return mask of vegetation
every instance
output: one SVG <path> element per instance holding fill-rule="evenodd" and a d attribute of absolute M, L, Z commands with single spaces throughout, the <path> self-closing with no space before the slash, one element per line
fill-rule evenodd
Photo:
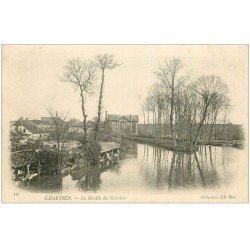
<path fill-rule="evenodd" d="M 95 166 L 99 163 L 101 148 L 100 144 L 94 140 L 90 141 L 86 143 L 86 141 L 80 140 L 81 145 L 80 149 L 82 150 L 84 159 L 87 163 L 87 164 L 91 166 Z"/>
<path fill-rule="evenodd" d="M 56 152 L 58 156 L 58 161 L 57 161 L 59 172 L 60 173 L 62 163 L 64 154 L 64 144 L 66 140 L 67 134 L 67 128 L 71 121 L 67 122 L 66 122 L 68 114 L 64 112 L 60 112 L 52 110 L 50 106 L 47 110 L 51 118 L 53 123 L 53 127 L 50 132 L 50 137 L 52 140 L 55 139 L 57 147 L 56 148 Z"/>
<path fill-rule="evenodd" d="M 150 90 L 148 95 L 141 105 L 144 118 L 144 124 L 150 124 L 150 114 L 153 125 L 153 136 L 161 141 L 163 137 L 171 137 L 174 146 L 177 147 L 184 141 L 191 145 L 197 145 L 197 140 L 205 137 L 204 124 L 210 124 L 208 136 L 207 140 L 211 141 L 214 128 L 218 121 L 225 123 L 232 108 L 228 96 L 228 88 L 220 76 L 211 75 L 198 77 L 197 79 L 192 79 L 189 73 L 185 69 L 183 62 L 180 58 L 172 58 L 164 61 L 154 73 L 156 77 L 157 81 Z M 162 130 L 162 127 L 168 127 L 169 131 Z"/>
<path fill-rule="evenodd" d="M 81 102 L 81 106 L 83 118 L 83 123 L 84 133 L 85 139 L 87 136 L 87 123 L 86 104 L 87 96 L 93 94 L 94 84 L 96 77 L 96 68 L 92 61 L 87 60 L 83 61 L 81 59 L 77 58 L 78 59 L 74 59 L 68 60 L 64 68 L 64 72 L 62 77 L 60 77 L 60 81 L 73 84 L 80 92 Z"/>
<path fill-rule="evenodd" d="M 12 152 L 17 151 L 29 149 L 38 149 L 42 147 L 43 146 L 43 142 L 40 138 L 36 139 L 29 138 L 25 137 L 23 133 L 17 130 L 18 131 L 11 131 L 10 134 L 10 148 Z"/>
<path fill-rule="evenodd" d="M 103 94 L 104 83 L 105 75 L 105 71 L 114 69 L 120 65 L 118 63 L 114 61 L 114 56 L 112 55 L 104 54 L 102 55 L 98 55 L 95 57 L 94 64 L 101 72 L 101 81 L 99 98 L 98 105 L 97 121 L 96 122 L 94 139 L 97 140 L 98 138 L 101 120 L 101 114 Z"/>
<path fill-rule="evenodd" d="M 199 148 L 195 145 L 191 145 L 186 141 L 182 141 L 181 143 L 177 140 L 176 139 L 177 146 L 173 144 L 173 143 L 172 139 L 163 139 L 160 141 L 155 138 L 149 137 L 130 136 L 126 136 L 125 139 L 127 139 L 139 142 L 139 143 L 143 143 L 155 146 L 159 146 L 166 149 L 175 151 L 192 152 L 199 150 L 197 149 Z"/>
<path fill-rule="evenodd" d="M 184 150 L 196 149 L 199 140 L 211 144 L 213 139 L 242 139 L 243 135 L 241 131 L 227 125 L 229 115 L 232 110 L 232 106 L 228 97 L 228 88 L 226 84 L 220 76 L 212 75 L 204 75 L 193 79 L 180 58 L 171 58 L 164 61 L 154 73 L 156 80 L 149 91 L 149 93 L 141 105 L 142 112 L 144 119 L 144 125 L 153 125 L 147 132 L 143 131 L 144 138 L 134 137 L 137 141 L 159 145 L 169 149 Z M 68 126 L 77 120 L 71 120 L 67 121 L 67 113 L 55 111 L 50 108 L 47 109 L 53 123 L 49 138 L 56 141 L 56 146 L 53 151 L 53 164 L 57 164 L 59 172 L 60 172 L 65 152 L 64 144 L 66 140 L 78 140 L 80 144 L 81 155 L 84 161 L 89 165 L 96 165 L 99 161 L 101 148 L 99 141 L 117 141 L 121 139 L 120 136 L 113 133 L 109 123 L 101 120 L 105 78 L 106 71 L 114 69 L 120 65 L 115 60 L 113 55 L 105 54 L 95 56 L 93 60 L 86 59 L 84 60 L 78 58 L 70 59 L 66 63 L 59 81 L 72 84 L 79 91 L 81 99 L 81 110 L 83 118 L 83 134 L 69 133 Z M 23 133 L 17 130 L 11 132 L 10 137 L 12 151 L 27 149 L 43 149 L 43 143 L 41 139 L 28 139 L 24 137 Z M 87 100 L 95 94 L 95 88 L 99 73 L 100 86 L 96 118 L 91 121 L 86 119 L 88 117 L 86 108 Z M 51 156 L 51 152 L 43 151 L 40 155 L 46 159 Z M 131 129 L 127 127 L 123 134 L 126 136 L 131 136 Z M 222 125 L 218 129 L 218 123 Z"/>
<path fill-rule="evenodd" d="M 49 175 L 57 173 L 55 174 L 58 174 L 60 169 L 59 167 L 58 169 L 58 165 L 59 157 L 58 153 L 50 149 L 42 149 L 38 152 L 38 156 L 37 156 L 39 160 L 41 165 L 42 165 L 42 174 L 49 174 Z"/>

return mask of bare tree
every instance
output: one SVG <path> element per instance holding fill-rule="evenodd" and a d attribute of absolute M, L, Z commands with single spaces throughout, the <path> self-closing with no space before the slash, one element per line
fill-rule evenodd
<path fill-rule="evenodd" d="M 228 101 L 228 99 L 225 95 L 225 93 L 221 93 L 217 95 L 211 103 L 210 110 L 209 108 L 211 115 L 211 121 L 209 135 L 209 144 L 211 141 L 212 137 L 212 133 L 218 117 L 219 115 L 222 111 L 225 105 Z"/>
<path fill-rule="evenodd" d="M 223 110 L 223 129 L 222 133 L 224 138 L 225 136 L 225 128 L 226 124 L 228 121 L 228 117 L 231 112 L 232 112 L 233 108 L 232 104 L 231 103 L 230 99 L 226 99 L 228 100 L 224 103 Z"/>
<path fill-rule="evenodd" d="M 187 91 L 185 94 L 185 102 L 186 108 L 184 112 L 187 115 L 185 115 L 187 127 L 186 125 L 187 132 L 187 136 L 190 144 L 192 140 L 194 135 L 195 127 L 197 118 L 197 114 L 199 110 L 200 106 L 199 98 L 197 98 L 197 94 L 191 89 L 187 86 Z"/>
<path fill-rule="evenodd" d="M 47 111 L 52 121 L 53 126 L 51 132 L 50 130 L 52 138 L 55 138 L 57 144 L 58 164 L 58 169 L 59 175 L 61 172 L 61 165 L 63 156 L 62 153 L 62 149 L 64 145 L 67 133 L 67 129 L 69 125 L 70 122 L 68 122 L 66 121 L 68 117 L 68 113 L 64 112 L 60 112 L 52 110 L 52 108 L 48 106 Z"/>
<path fill-rule="evenodd" d="M 151 102 L 151 97 L 149 96 L 145 99 L 144 103 L 145 109 L 147 112 L 147 124 L 150 124 L 150 112 L 152 111 Z"/>
<path fill-rule="evenodd" d="M 153 101 L 155 105 L 155 109 L 157 110 L 157 121 L 156 118 L 156 113 L 155 116 L 155 125 L 156 135 L 158 139 L 161 139 L 162 129 L 162 116 L 163 110 L 165 106 L 166 97 L 165 92 L 162 85 L 157 83 L 154 86 L 154 88 L 151 94 Z"/>
<path fill-rule="evenodd" d="M 202 101 L 203 106 L 202 108 L 202 112 L 201 119 L 198 126 L 195 137 L 194 138 L 193 143 L 196 144 L 199 136 L 199 134 L 203 125 L 208 112 L 208 109 L 214 100 L 215 100 L 220 96 L 221 98 L 221 95 L 226 95 L 228 91 L 227 85 L 225 84 L 219 76 L 209 75 L 211 76 L 203 76 L 197 79 L 193 86 L 193 90 L 199 95 Z"/>
<path fill-rule="evenodd" d="M 100 69 L 101 73 L 101 83 L 99 99 L 98 106 L 97 122 L 96 123 L 94 139 L 97 140 L 98 135 L 100 126 L 101 117 L 102 105 L 103 91 L 104 85 L 105 71 L 114 69 L 120 65 L 115 61 L 114 60 L 114 56 L 112 55 L 107 54 L 103 54 L 101 55 L 97 55 L 94 60 L 94 65 Z"/>
<path fill-rule="evenodd" d="M 150 93 L 147 100 L 149 107 L 148 105 L 149 111 L 150 112 L 152 113 L 152 120 L 153 136 L 156 137 L 156 114 L 157 116 L 156 112 L 157 106 L 156 101 L 152 93 L 150 91 Z"/>
<path fill-rule="evenodd" d="M 141 113 L 143 114 L 144 122 L 144 126 L 146 122 L 145 117 L 146 110 L 145 103 L 142 103 L 141 106 Z"/>
<path fill-rule="evenodd" d="M 158 71 L 155 72 L 155 74 L 160 81 L 166 86 L 166 88 L 170 95 L 170 126 L 171 134 L 174 146 L 177 146 L 176 137 L 174 127 L 174 108 L 176 96 L 178 94 L 176 94 L 179 88 L 184 85 L 184 84 L 189 78 L 188 74 L 182 75 L 181 76 L 181 71 L 183 68 L 183 64 L 180 58 L 173 58 L 169 60 L 166 59 L 164 63 L 164 64 L 159 67 Z"/>
<path fill-rule="evenodd" d="M 152 88 L 149 92 L 148 96 L 146 98 L 144 104 L 145 102 L 145 108 L 147 112 L 147 116 L 148 130 L 150 131 L 150 135 L 154 135 L 155 137 L 156 127 L 155 129 L 156 121 L 156 102 L 154 97 L 152 93 Z M 152 114 L 152 126 L 151 128 L 150 114 Z"/>
<path fill-rule="evenodd" d="M 78 59 L 72 59 L 67 61 L 66 65 L 64 67 L 64 72 L 62 76 L 60 77 L 60 81 L 69 83 L 73 84 L 77 87 L 76 88 L 80 90 L 81 104 L 82 113 L 83 117 L 83 126 L 85 141 L 87 137 L 87 124 L 86 103 L 87 95 L 89 95 L 93 94 L 95 79 L 96 81 L 96 68 L 93 62 L 87 60 L 83 61 L 81 59 L 77 58 Z"/>

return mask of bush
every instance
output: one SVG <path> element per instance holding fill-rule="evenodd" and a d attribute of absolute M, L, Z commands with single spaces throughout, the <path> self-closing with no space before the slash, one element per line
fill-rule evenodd
<path fill-rule="evenodd" d="M 101 153 L 101 148 L 100 144 L 92 140 L 88 142 L 87 143 L 84 139 L 80 141 L 81 145 L 81 148 L 84 154 L 84 157 L 86 161 L 88 164 L 89 165 L 95 166 L 96 165 L 100 162 L 99 161 Z"/>
<path fill-rule="evenodd" d="M 85 145 L 89 142 L 88 141 L 83 135 L 81 136 L 80 136 L 78 140 L 81 145 L 81 147 L 87 146 Z"/>
<path fill-rule="evenodd" d="M 41 149 L 43 150 L 39 150 L 37 154 L 38 158 L 40 161 L 42 168 L 42 173 L 46 174 L 50 174 L 57 173 L 58 171 L 58 163 L 59 157 L 58 153 L 50 149 Z"/>

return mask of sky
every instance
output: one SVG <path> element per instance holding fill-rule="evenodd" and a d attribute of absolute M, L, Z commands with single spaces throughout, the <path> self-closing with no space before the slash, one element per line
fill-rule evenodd
<path fill-rule="evenodd" d="M 157 80 L 153 73 L 166 58 L 180 57 L 185 65 L 184 71 L 191 72 L 192 78 L 213 74 L 221 76 L 229 88 L 229 94 L 234 108 L 230 116 L 230 122 L 241 124 L 247 123 L 248 115 L 248 45 L 243 45 L 4 45 L 3 50 L 3 104 L 5 117 L 9 120 L 15 120 L 21 117 L 32 119 L 38 119 L 42 116 L 48 116 L 46 107 L 51 106 L 54 110 L 69 112 L 69 117 L 82 120 L 80 93 L 70 84 L 60 82 L 59 77 L 63 72 L 63 67 L 69 58 L 93 59 L 95 55 L 106 53 L 113 54 L 116 61 L 121 64 L 118 68 L 106 71 L 103 101 L 103 115 L 106 110 L 109 114 L 134 115 L 138 114 L 142 124 L 143 120 L 140 106 L 150 88 Z M 100 78 L 96 83 L 96 94 L 87 100 L 87 114 L 89 119 L 97 115 L 97 102 L 100 85 Z"/>

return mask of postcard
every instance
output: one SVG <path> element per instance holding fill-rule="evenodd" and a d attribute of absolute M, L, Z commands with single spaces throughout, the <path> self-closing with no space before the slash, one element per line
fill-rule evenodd
<path fill-rule="evenodd" d="M 2 45 L 2 202 L 8 203 L 248 203 L 248 45 L 48 45 Z"/>

